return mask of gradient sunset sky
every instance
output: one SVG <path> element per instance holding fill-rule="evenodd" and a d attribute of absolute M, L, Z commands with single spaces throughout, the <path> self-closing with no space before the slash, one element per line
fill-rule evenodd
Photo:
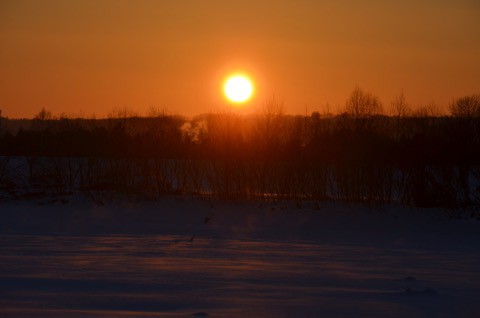
<path fill-rule="evenodd" d="M 414 107 L 434 102 L 445 108 L 455 97 L 480 93 L 480 0 L 439 0 L 367 1 L 281 0 L 232 1 L 218 0 L 138 0 L 0 0 L 0 109 L 10 118 L 31 117 L 43 107 L 57 114 L 105 116 L 114 109 L 125 108 L 144 114 L 152 105 L 176 114 L 192 115 L 213 111 L 226 103 L 221 90 L 223 80 L 230 73 L 240 71 L 248 73 L 255 82 L 256 94 L 246 107 L 254 111 L 270 96 L 275 95 L 284 102 L 287 113 L 303 113 L 323 109 L 328 102 L 332 110 L 344 106 L 346 99 L 356 85 L 379 96 L 385 107 L 403 90 L 407 99 Z"/>

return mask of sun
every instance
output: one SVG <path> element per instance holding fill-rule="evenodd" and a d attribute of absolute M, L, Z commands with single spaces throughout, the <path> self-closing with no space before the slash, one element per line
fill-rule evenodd
<path fill-rule="evenodd" d="M 254 88 L 251 80 L 245 75 L 237 74 L 238 75 L 233 75 L 228 78 L 225 82 L 224 87 L 224 94 L 228 100 L 234 103 L 243 103 L 250 99 L 253 93 Z"/>

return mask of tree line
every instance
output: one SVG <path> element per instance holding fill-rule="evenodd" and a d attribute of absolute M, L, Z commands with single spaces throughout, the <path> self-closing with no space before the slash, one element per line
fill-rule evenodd
<path fill-rule="evenodd" d="M 338 200 L 382 204 L 393 203 L 425 207 L 436 206 L 451 208 L 476 206 L 480 205 L 480 94 L 455 99 L 450 106 L 450 116 L 436 116 L 432 111 L 412 112 L 402 93 L 392 104 L 393 114 L 386 116 L 379 98 L 357 87 L 346 101 L 345 112 L 337 115 L 314 113 L 307 115 L 285 115 L 281 101 L 273 98 L 265 102 L 263 112 L 254 115 L 240 116 L 230 112 L 206 114 L 189 119 L 181 116 L 158 113 L 148 117 L 122 115 L 105 119 L 56 119 L 45 109 L 15 132 L 7 130 L 9 119 L 2 119 L 4 129 L 0 134 L 0 190 L 9 195 L 20 197 L 36 190 L 61 195 L 81 191 L 92 195 L 109 192 L 155 198 L 163 194 L 188 193 L 232 199 L 242 198 L 304 200 Z"/>

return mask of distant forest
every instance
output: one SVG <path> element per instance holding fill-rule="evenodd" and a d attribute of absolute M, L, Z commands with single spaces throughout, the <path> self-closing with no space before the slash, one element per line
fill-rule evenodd
<path fill-rule="evenodd" d="M 449 116 L 436 116 L 427 110 L 412 113 L 402 94 L 392 103 L 393 115 L 383 115 L 383 107 L 376 96 L 356 88 L 347 100 L 344 113 L 335 115 L 316 113 L 294 116 L 284 114 L 282 104 L 274 98 L 264 103 L 263 112 L 254 115 L 240 116 L 230 112 L 207 114 L 191 118 L 160 113 L 147 117 L 134 117 L 120 113 L 107 119 L 55 118 L 44 108 L 31 120 L 0 119 L 0 196 L 6 198 L 27 198 L 37 195 L 61 196 L 81 192 L 95 199 L 111 195 L 123 195 L 154 199 L 166 194 L 190 194 L 232 199 L 292 200 L 299 203 L 305 200 L 336 200 L 377 204 L 398 204 L 422 207 L 464 208 L 480 206 L 480 95 L 462 97 L 451 102 Z"/>

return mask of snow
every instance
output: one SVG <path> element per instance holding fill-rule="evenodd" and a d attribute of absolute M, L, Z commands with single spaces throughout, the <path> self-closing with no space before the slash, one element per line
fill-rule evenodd
<path fill-rule="evenodd" d="M 0 203 L 0 313 L 2 317 L 292 317 L 479 317 L 480 313 L 477 303 L 480 291 L 480 222 L 475 219 L 452 219 L 447 211 L 435 209 L 417 209 L 394 206 L 372 208 L 333 202 L 294 204 L 290 202 L 225 202 L 203 198 L 166 197 L 156 202 L 138 202 L 117 200 L 98 205 L 77 195 L 62 201 L 9 201 Z"/>

